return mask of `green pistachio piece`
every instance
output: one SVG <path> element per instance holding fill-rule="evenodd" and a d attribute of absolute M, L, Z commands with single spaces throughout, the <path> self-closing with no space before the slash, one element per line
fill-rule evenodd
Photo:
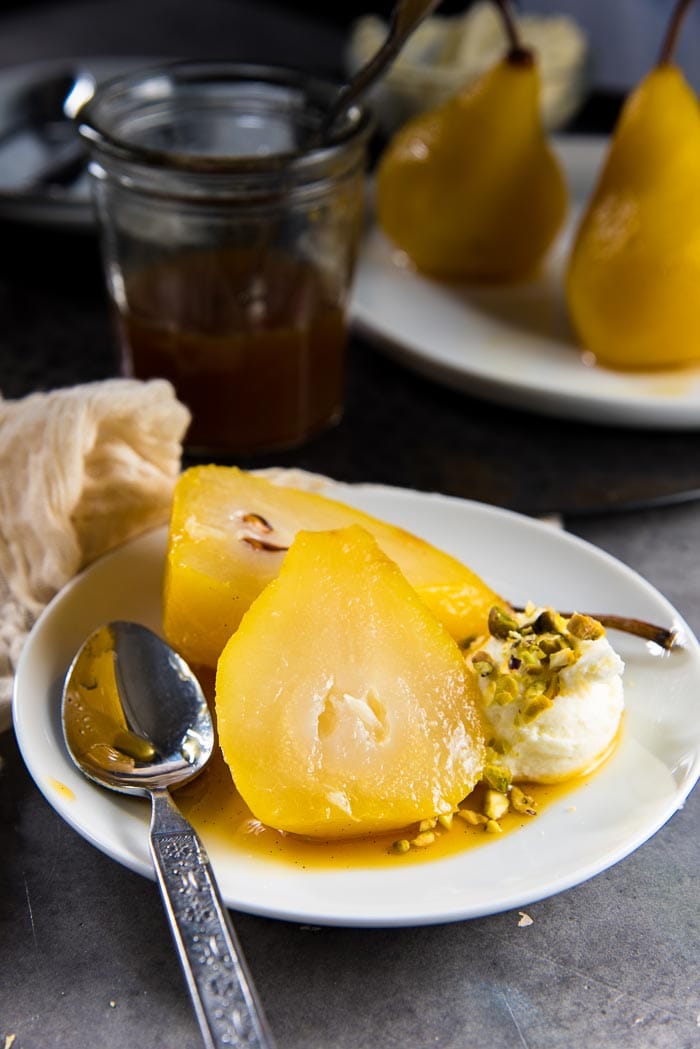
<path fill-rule="evenodd" d="M 393 843 L 391 847 L 391 852 L 397 854 L 404 854 L 410 850 L 410 842 L 406 839 L 401 839 Z"/>
<path fill-rule="evenodd" d="M 509 801 L 506 794 L 496 790 L 490 789 L 486 791 L 484 803 L 484 813 L 489 820 L 498 820 L 508 811 L 509 805 Z"/>
<path fill-rule="evenodd" d="M 511 780 L 511 775 L 509 769 L 504 766 L 493 764 L 488 764 L 484 767 L 483 778 L 488 785 L 495 790 L 504 793 L 508 790 Z"/>
<path fill-rule="evenodd" d="M 502 674 L 496 679 L 493 700 L 500 705 L 504 705 L 516 699 L 519 693 L 519 687 L 517 682 L 513 676 L 509 674 Z"/>
<path fill-rule="evenodd" d="M 529 724 L 545 711 L 553 706 L 552 700 L 544 693 L 539 695 L 535 695 L 524 704 L 519 717 L 520 723 Z"/>
<path fill-rule="evenodd" d="M 571 665 L 575 660 L 575 655 L 571 648 L 565 648 L 551 654 L 549 661 L 549 669 L 558 671 Z"/>
<path fill-rule="evenodd" d="M 518 657 L 527 669 L 536 669 L 541 666 L 543 655 L 537 646 L 522 644 L 518 646 L 517 653 Z"/>
<path fill-rule="evenodd" d="M 488 628 L 492 636 L 503 639 L 507 638 L 512 633 L 519 633 L 520 629 L 519 625 L 515 619 L 502 608 L 498 606 L 492 606 L 489 612 L 488 619 Z"/>
<path fill-rule="evenodd" d="M 496 668 L 496 663 L 489 653 L 481 650 L 472 655 L 472 664 L 477 674 L 482 677 L 492 674 Z"/>
<path fill-rule="evenodd" d="M 596 620 L 592 617 L 584 614 L 575 613 L 569 618 L 567 626 L 569 634 L 579 640 L 595 640 L 601 637 L 606 633 L 601 623 Z"/>
<path fill-rule="evenodd" d="M 424 848 L 434 843 L 436 836 L 433 831 L 426 831 L 418 834 L 417 836 L 410 840 L 410 847 Z"/>
<path fill-rule="evenodd" d="M 550 656 L 563 650 L 568 650 L 566 647 L 567 643 L 565 638 L 559 634 L 545 634 L 540 636 L 539 641 L 539 648 L 544 654 Z"/>
<path fill-rule="evenodd" d="M 536 815 L 536 804 L 533 797 L 527 794 L 518 787 L 514 785 L 511 790 L 510 798 L 510 802 L 514 810 L 520 813 L 532 816 Z"/>
<path fill-rule="evenodd" d="M 471 825 L 475 826 L 480 825 L 485 825 L 487 821 L 487 817 L 482 814 L 471 809 L 458 809 L 455 815 Z"/>
<path fill-rule="evenodd" d="M 558 634 L 564 633 L 566 626 L 565 620 L 559 613 L 552 609 L 544 609 L 537 617 L 532 624 L 533 629 L 536 634 L 547 634 L 551 633 Z"/>

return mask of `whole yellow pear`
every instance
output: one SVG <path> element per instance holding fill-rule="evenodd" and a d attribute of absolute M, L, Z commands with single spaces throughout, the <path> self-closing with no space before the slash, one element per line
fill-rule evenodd
<path fill-rule="evenodd" d="M 405 251 L 418 269 L 438 279 L 507 282 L 525 278 L 537 269 L 562 224 L 568 204 L 564 177 L 542 129 L 539 108 L 539 72 L 531 54 L 515 49 L 476 82 L 436 109 L 418 116 L 398 131 L 381 157 L 376 184 L 377 224 L 398 247 Z"/>
<path fill-rule="evenodd" d="M 700 105 L 678 66 L 664 62 L 652 70 L 628 98 L 620 116 L 600 178 L 578 230 L 566 275 L 566 293 L 572 321 L 582 344 L 603 364 L 618 369 L 658 368 L 683 365 L 700 358 Z"/>

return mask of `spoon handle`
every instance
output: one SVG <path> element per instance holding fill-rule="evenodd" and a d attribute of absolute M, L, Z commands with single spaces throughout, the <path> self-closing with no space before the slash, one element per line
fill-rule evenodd
<path fill-rule="evenodd" d="M 151 851 L 160 888 L 205 1045 L 209 1049 L 244 1047 L 248 1049 L 274 1049 L 274 1043 L 234 931 L 223 903 L 203 844 L 189 823 L 180 813 L 166 789 L 150 790 L 152 804 L 152 815 L 150 837 Z"/>

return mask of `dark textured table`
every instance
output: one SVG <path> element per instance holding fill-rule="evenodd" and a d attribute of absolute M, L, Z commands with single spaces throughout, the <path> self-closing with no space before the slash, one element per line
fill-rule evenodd
<path fill-rule="evenodd" d="M 281 1049 L 428 1049 L 572 1049 L 689 1049 L 700 1044 L 700 801 L 697 792 L 656 836 L 623 862 L 577 888 L 527 908 L 534 924 L 520 928 L 516 911 L 441 927 L 385 930 L 314 928 L 235 914 L 236 925 Z M 684 501 L 700 487 L 700 436 L 626 431 L 560 423 L 480 403 L 413 375 L 354 338 L 349 361 L 347 410 L 340 426 L 309 445 L 275 460 L 322 471 L 342 479 L 378 481 L 472 497 L 528 512 L 565 511 L 565 525 L 640 571 L 674 603 L 696 632 L 700 630 L 700 502 Z M 155 886 L 99 854 L 58 818 L 33 785 L 8 731 L 0 739 L 0 1044 L 13 1049 L 191 1049 L 200 1043 Z M 4 224 L 0 232 L 0 390 L 6 396 L 109 376 L 116 370 L 96 244 L 92 238 Z M 208 54 L 213 26 L 224 27 L 234 57 L 310 60 L 310 39 L 319 65 L 337 69 L 341 45 L 334 29 L 310 29 L 282 8 L 267 14 L 267 35 L 250 27 L 259 5 L 208 0 L 194 6 L 145 0 L 139 3 L 94 2 L 19 10 L 0 21 L 0 64 L 70 53 L 141 53 L 153 50 L 153 26 L 161 26 L 160 53 Z M 670 504 L 639 508 L 662 497 Z"/>

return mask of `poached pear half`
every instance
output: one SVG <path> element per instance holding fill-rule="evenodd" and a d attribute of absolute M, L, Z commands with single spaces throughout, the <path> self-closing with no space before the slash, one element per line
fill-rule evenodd
<path fill-rule="evenodd" d="M 473 571 L 453 557 L 411 533 L 316 492 L 280 484 L 233 467 L 209 465 L 187 469 L 177 481 L 171 515 L 164 587 L 164 631 L 168 640 L 191 664 L 215 668 L 219 655 L 253 600 L 278 573 L 284 562 L 288 548 L 299 530 L 329 530 L 357 523 L 373 534 L 386 554 L 395 561 L 421 598 L 457 641 L 487 632 L 489 608 L 504 601 Z"/>
<path fill-rule="evenodd" d="M 361 526 L 332 531 L 300 532 L 275 578 L 255 600 L 220 656 L 216 680 L 216 710 L 220 744 L 238 791 L 259 821 L 279 830 L 328 839 L 395 830 L 454 810 L 481 777 L 485 745 L 477 705 L 478 683 L 456 643 L 426 607 L 398 569 Z"/>

